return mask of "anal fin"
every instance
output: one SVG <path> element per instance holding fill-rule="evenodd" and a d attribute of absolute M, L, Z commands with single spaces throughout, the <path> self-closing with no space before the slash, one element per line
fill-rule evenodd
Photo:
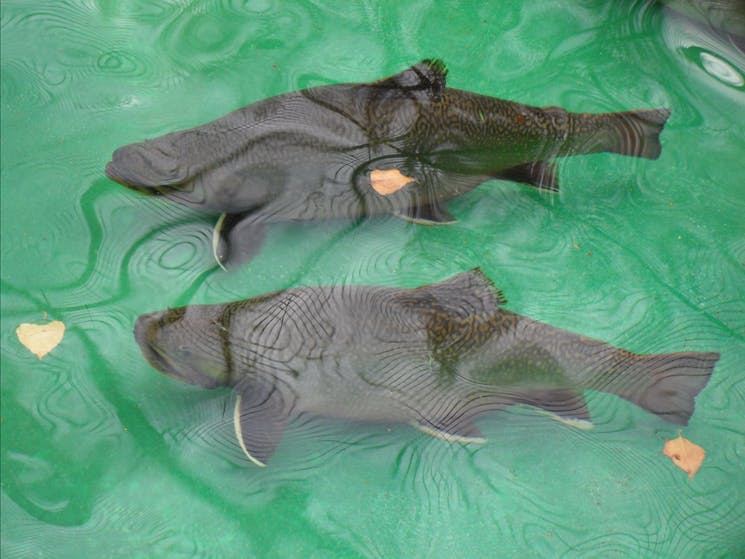
<path fill-rule="evenodd" d="M 555 421 L 567 426 L 582 430 L 589 430 L 593 429 L 593 423 L 588 419 L 582 419 L 570 417 L 566 417 L 556 413 L 541 409 L 540 412 L 546 415 Z"/>
<path fill-rule="evenodd" d="M 430 203 L 411 207 L 396 213 L 395 215 L 407 221 L 422 225 L 439 225 L 452 224 L 458 221 L 450 214 L 448 210 L 441 205 Z"/>
<path fill-rule="evenodd" d="M 558 192 L 559 188 L 555 162 L 539 161 L 530 162 L 512 167 L 498 172 L 495 176 L 495 178 L 517 182 L 530 185 L 542 190 Z"/>
<path fill-rule="evenodd" d="M 584 395 L 572 389 L 547 389 L 529 392 L 520 402 L 539 408 L 553 419 L 567 425 L 583 430 L 592 429 L 592 424 Z"/>
<path fill-rule="evenodd" d="M 485 444 L 486 440 L 479 428 L 473 422 L 470 418 L 460 418 L 456 421 L 452 421 L 447 419 L 413 421 L 411 425 L 428 435 L 451 442 L 457 442 L 469 444 Z"/>

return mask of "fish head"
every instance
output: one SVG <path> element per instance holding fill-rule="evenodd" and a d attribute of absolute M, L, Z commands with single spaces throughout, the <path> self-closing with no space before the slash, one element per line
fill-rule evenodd
<path fill-rule="evenodd" d="M 230 373 L 225 351 L 227 344 L 222 343 L 224 330 L 220 321 L 222 313 L 220 305 L 191 305 L 142 315 L 137 319 L 134 330 L 134 335 L 144 356 L 152 366 L 164 374 L 185 382 L 207 388 L 214 388 L 228 384 L 230 380 Z"/>
<path fill-rule="evenodd" d="M 219 168 L 205 175 L 198 162 L 184 163 L 187 142 L 166 135 L 152 140 L 126 145 L 115 150 L 105 170 L 107 177 L 128 188 L 147 195 L 161 196 L 178 203 L 191 207 L 218 212 L 239 211 L 258 204 L 252 199 L 242 205 L 235 193 L 239 195 L 242 191 L 234 185 L 222 185 L 220 181 L 226 182 L 237 181 L 236 177 L 224 170 Z M 249 195 L 256 196 L 255 189 L 245 189 Z M 225 181 L 225 174 L 229 180 Z"/>
<path fill-rule="evenodd" d="M 187 167 L 182 163 L 175 145 L 169 140 L 168 135 L 160 138 L 126 145 L 115 150 L 112 156 L 112 160 L 107 164 L 105 171 L 109 178 L 127 187 L 144 193 L 159 194 L 162 187 L 175 187 L 183 184 L 189 180 L 189 173 Z"/>

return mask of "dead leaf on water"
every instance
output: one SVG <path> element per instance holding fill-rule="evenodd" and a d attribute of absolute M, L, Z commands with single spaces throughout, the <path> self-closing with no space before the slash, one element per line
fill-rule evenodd
<path fill-rule="evenodd" d="M 371 171 L 370 176 L 371 185 L 378 194 L 385 195 L 389 195 L 399 190 L 414 181 L 414 178 L 406 176 L 397 169 L 376 169 Z"/>
<path fill-rule="evenodd" d="M 54 321 L 44 324 L 22 323 L 16 329 L 17 337 L 21 343 L 41 360 L 46 355 L 60 343 L 64 335 L 65 327 L 64 323 L 60 321 Z"/>
<path fill-rule="evenodd" d="M 706 454 L 703 448 L 679 435 L 678 438 L 666 441 L 662 452 L 671 459 L 674 464 L 686 472 L 691 480 L 701 466 Z"/>

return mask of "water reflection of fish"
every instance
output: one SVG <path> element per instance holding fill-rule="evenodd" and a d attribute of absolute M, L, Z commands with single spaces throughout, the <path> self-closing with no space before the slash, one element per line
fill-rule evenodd
<path fill-rule="evenodd" d="M 156 369 L 181 380 L 208 388 L 231 386 L 238 394 L 234 416 L 235 431 L 242 449 L 253 462 L 263 466 L 274 452 L 289 417 L 300 412 L 374 422 L 410 422 L 428 434 L 459 442 L 485 442 L 473 419 L 480 414 L 518 403 L 539 407 L 572 424 L 589 426 L 589 414 L 582 392 L 587 389 L 614 393 L 669 421 L 685 425 L 694 411 L 694 398 L 707 383 L 719 354 L 687 352 L 651 355 L 640 355 L 544 324 L 500 308 L 505 300 L 478 268 L 442 282 L 413 289 L 355 286 L 297 288 L 223 305 L 195 305 L 139 316 L 134 333 L 145 357 Z"/>
<path fill-rule="evenodd" d="M 698 23 L 703 29 L 708 28 L 717 30 L 727 42 L 735 44 L 740 51 L 745 51 L 745 0 L 660 0 L 668 9 L 689 18 L 689 21 Z"/>
<path fill-rule="evenodd" d="M 663 0 L 664 6 L 663 35 L 667 44 L 688 63 L 693 64 L 705 72 L 706 77 L 714 77 L 717 81 L 713 85 L 724 84 L 728 89 L 716 88 L 721 92 L 729 95 L 737 102 L 741 102 L 742 89 L 745 85 L 745 0 Z M 701 74 L 690 72 L 690 68 L 685 68 L 686 76 L 694 77 Z M 722 105 L 721 110 L 726 112 L 729 108 Z M 706 79 L 707 84 L 712 84 L 711 79 Z"/>
<path fill-rule="evenodd" d="M 512 180 L 550 190 L 559 189 L 553 158 L 604 151 L 655 159 L 660 153 L 659 135 L 670 113 L 667 109 L 601 114 L 571 113 L 557 107 L 539 108 L 445 87 L 446 70 L 440 61 L 423 61 L 396 75 L 373 83 L 332 85 L 293 92 L 256 102 L 205 125 L 118 148 L 106 168 L 107 176 L 129 187 L 223 215 L 216 230 L 215 247 L 219 263 L 249 259 L 261 243 L 264 224 L 281 221 L 360 217 L 365 215 L 394 214 L 419 223 L 434 224 L 454 222 L 444 203 L 492 178 Z"/>

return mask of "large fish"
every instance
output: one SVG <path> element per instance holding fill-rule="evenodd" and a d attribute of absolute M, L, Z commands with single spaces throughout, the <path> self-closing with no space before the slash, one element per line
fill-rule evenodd
<path fill-rule="evenodd" d="M 558 190 L 554 158 L 603 151 L 654 159 L 660 155 L 659 135 L 670 113 L 667 109 L 601 114 L 570 113 L 558 107 L 539 108 L 446 87 L 446 71 L 442 62 L 425 60 L 394 76 L 371 83 L 330 85 L 293 92 L 256 102 L 205 125 L 118 148 L 106 168 L 106 175 L 123 185 L 221 215 L 213 239 L 216 259 L 222 264 L 249 259 L 257 250 L 263 238 L 264 224 L 283 221 L 358 217 L 390 213 L 418 223 L 437 224 L 454 222 L 444 203 L 493 178 L 512 180 L 549 190 Z"/>
<path fill-rule="evenodd" d="M 676 12 L 684 17 L 685 21 L 681 22 L 688 36 L 692 33 L 691 26 L 698 27 L 698 32 L 703 40 L 707 42 L 711 41 L 712 30 L 720 35 L 720 39 L 713 41 L 715 45 L 728 43 L 735 46 L 739 51 L 741 56 L 745 51 L 745 1 L 741 0 L 660 0 L 667 9 L 668 14 Z M 685 23 L 690 29 L 685 29 Z"/>
<path fill-rule="evenodd" d="M 188 306 L 139 316 L 134 334 L 146 359 L 158 370 L 175 378 L 207 388 L 230 386 L 238 393 L 234 416 L 235 433 L 246 456 L 258 465 L 265 465 L 277 446 L 289 418 L 301 412 L 373 422 L 409 422 L 426 433 L 453 441 L 479 443 L 485 440 L 473 420 L 480 414 L 515 404 L 535 405 L 576 426 L 590 426 L 583 390 L 597 390 L 615 394 L 671 422 L 685 425 L 694 411 L 694 398 L 707 383 L 719 354 L 690 352 L 640 355 L 544 324 L 502 308 L 505 299 L 486 276 L 476 269 L 442 282 L 413 289 L 361 286 L 295 288 L 228 304 Z"/>

